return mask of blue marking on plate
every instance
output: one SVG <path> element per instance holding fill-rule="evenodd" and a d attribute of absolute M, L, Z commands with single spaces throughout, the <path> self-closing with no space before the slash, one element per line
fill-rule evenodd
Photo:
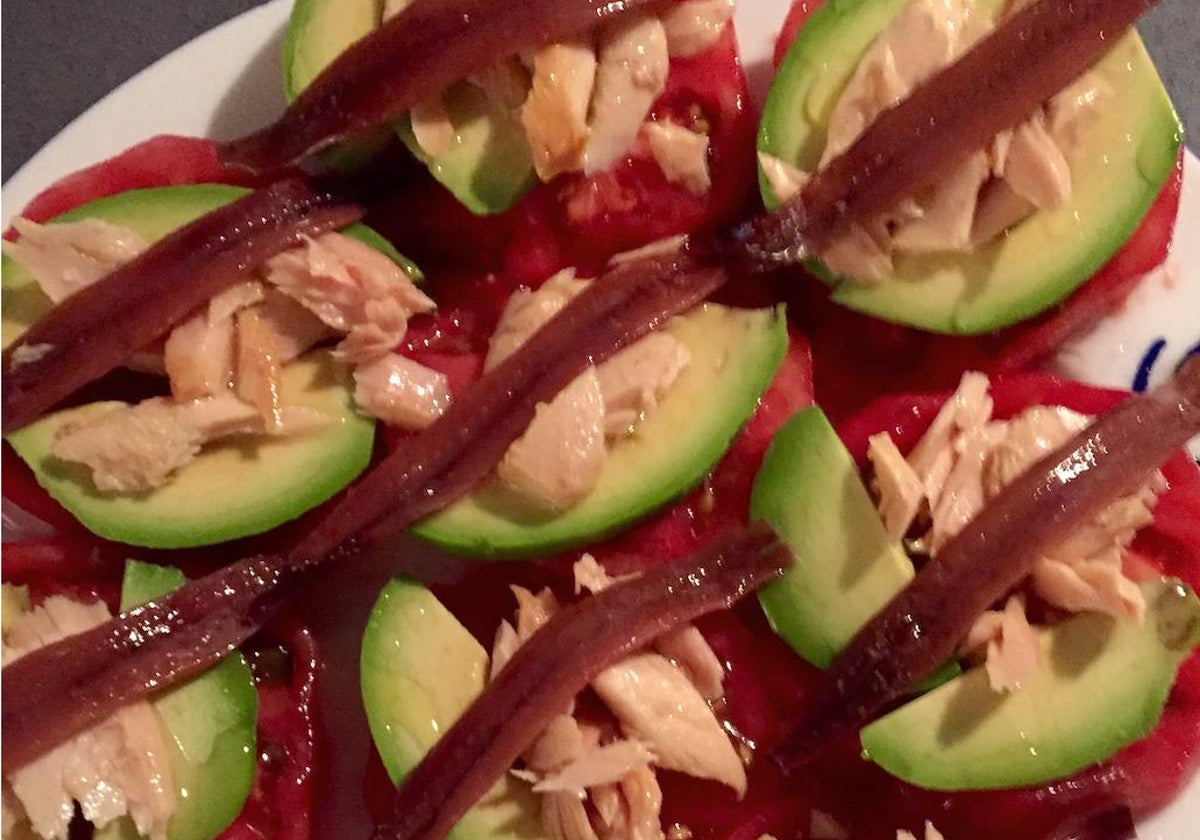
<path fill-rule="evenodd" d="M 1133 379 L 1132 388 L 1135 392 L 1143 392 L 1148 388 L 1153 369 L 1167 343 L 1164 338 L 1159 338 L 1152 343 L 1143 356 Z"/>

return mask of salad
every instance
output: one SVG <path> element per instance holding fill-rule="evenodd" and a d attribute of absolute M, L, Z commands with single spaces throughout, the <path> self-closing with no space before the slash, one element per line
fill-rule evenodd
<path fill-rule="evenodd" d="M 335 605 L 374 597 L 353 573 L 404 530 L 455 555 L 383 586 L 361 636 L 361 703 L 379 761 L 365 785 L 380 837 L 843 836 L 1129 836 L 1135 819 L 1175 797 L 1193 767 L 1197 713 L 1193 649 L 1200 641 L 1194 527 L 1200 477 L 1180 448 L 1200 426 L 1200 372 L 1193 363 L 1150 394 L 1128 398 L 1026 371 L 1163 258 L 1178 196 L 1176 124 L 1167 99 L 1142 95 L 1146 170 L 1136 191 L 1116 181 L 1096 240 L 1028 272 L 1024 303 L 974 306 L 949 279 L 919 293 L 891 272 L 977 278 L 1005 249 L 1095 184 L 1078 161 L 1122 88 L 1097 68 L 1059 94 L 1096 57 L 1096 19 L 1117 31 L 1136 15 L 1118 2 L 1009 8 L 926 2 L 829 6 L 809 23 L 874 44 L 856 74 L 889 95 L 811 176 L 776 141 L 787 106 L 768 107 L 757 142 L 725 3 L 694 0 L 665 7 L 606 8 L 598 26 L 590 4 L 534 4 L 535 38 L 493 3 L 468 3 L 473 30 L 452 9 L 298 2 L 285 48 L 285 88 L 297 99 L 279 123 L 233 143 L 159 137 L 52 187 L 25 210 L 5 248 L 5 493 L 47 536 L 5 546 L 5 834 L 62 837 L 91 823 L 100 837 L 310 836 L 325 743 L 341 723 L 318 711 L 323 653 L 306 625 L 361 631 Z M 909 81 L 897 26 L 927 26 L 944 14 L 967 41 Z M 949 196 L 944 168 L 912 142 L 934 122 L 946 154 L 975 185 Z M 804 60 L 784 58 L 771 97 L 805 100 Z M 779 53 L 804 53 L 811 4 L 796 5 Z M 1132 35 L 1121 42 L 1134 88 L 1158 82 Z M 1004 88 L 997 108 L 956 107 L 973 84 Z M 752 210 L 756 156 L 768 214 Z M 853 344 L 889 348 L 888 359 L 868 364 Z M 1023 69 L 1018 81 L 997 67 L 997 54 Z M 833 111 L 855 108 L 853 81 Z M 880 272 L 851 270 L 866 253 Z M 298 160 L 327 174 L 297 175 Z"/>

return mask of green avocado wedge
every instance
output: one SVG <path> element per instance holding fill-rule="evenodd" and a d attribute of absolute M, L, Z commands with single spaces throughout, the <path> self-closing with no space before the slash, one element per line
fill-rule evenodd
<path fill-rule="evenodd" d="M 1115 43 L 1111 51 L 1095 68 L 1109 92 L 1095 123 L 1088 129 L 1072 162 L 1073 193 L 1061 208 L 1036 214 L 973 254 L 898 257 L 894 277 L 872 286 L 838 278 L 817 261 L 808 267 L 832 287 L 832 299 L 852 309 L 890 321 L 940 333 L 981 334 L 1016 323 L 1055 305 L 1090 277 L 1129 239 L 1174 168 L 1183 135 L 1179 120 L 1137 32 L 1130 32 Z M 779 68 L 765 105 L 757 148 L 805 171 L 814 171 L 825 145 L 826 128 L 837 99 L 874 39 L 910 0 L 829 0 L 817 10 L 799 34 Z M 759 173 L 763 196 L 768 208 L 778 203 L 768 181 Z M 979 0 L 979 9 L 994 16 L 1005 0 Z"/>
<path fill-rule="evenodd" d="M 890 540 L 853 460 L 820 408 L 814 406 L 797 413 L 776 433 L 753 485 L 750 507 L 751 519 L 769 522 L 792 550 L 796 560 L 781 579 L 759 591 L 759 601 L 773 629 L 804 659 L 823 669 L 828 667 L 857 631 L 914 577 L 914 566 L 899 543 Z"/>
<path fill-rule="evenodd" d="M 42 487 L 96 535 L 128 544 L 156 548 L 181 548 L 207 545 L 267 531 L 326 501 L 365 469 L 372 454 L 375 422 L 358 414 L 339 368 L 327 351 L 315 351 L 284 367 L 280 390 L 282 404 L 311 407 L 323 413 L 332 421 L 324 428 L 296 438 L 230 438 L 206 448 L 162 486 L 142 494 L 107 494 L 96 490 L 87 467 L 58 460 L 51 452 L 57 432 L 67 423 L 85 420 L 123 404 L 101 402 L 59 411 L 7 436 L 17 454 L 30 466 Z"/>
<path fill-rule="evenodd" d="M 563 513 L 547 514 L 516 508 L 504 488 L 494 481 L 413 528 L 414 534 L 451 552 L 470 556 L 511 558 L 547 554 L 608 536 L 694 487 L 718 461 L 744 423 L 751 417 L 783 358 L 788 340 L 784 308 L 744 310 L 706 304 L 672 320 L 663 327 L 689 349 L 690 363 L 654 409 L 631 434 L 613 445 L 597 486 L 588 497 Z"/>
<path fill-rule="evenodd" d="M 316 352 L 284 367 L 283 402 L 317 408 L 332 419 L 328 427 L 301 437 L 252 443 L 240 438 L 208 449 L 157 491 L 136 495 L 99 494 L 85 469 L 68 466 L 51 455 L 55 433 L 62 424 L 103 411 L 110 406 L 98 402 L 50 415 L 6 437 L 20 456 L 33 470 L 40 484 L 87 527 L 100 536 L 134 545 L 158 548 L 180 548 L 211 544 L 263 532 L 294 518 L 332 496 L 366 468 L 373 448 L 375 423 L 356 412 L 344 373 L 327 352 Z M 183 225 L 248 193 L 244 188 L 203 183 L 133 190 L 92 201 L 49 221 L 49 225 L 95 218 L 132 229 L 152 244 Z M 6 348 L 53 306 L 26 269 L 6 256 L 2 262 L 3 344 Z M 419 270 L 373 230 L 356 223 L 344 232 L 392 258 L 416 281 L 422 279 Z"/>
<path fill-rule="evenodd" d="M 208 671 L 155 698 L 152 702 L 162 720 L 169 749 L 173 783 L 178 791 L 175 808 L 167 827 L 166 840 L 210 840 L 220 834 L 240 814 L 253 784 L 257 761 L 256 730 L 258 696 L 249 667 L 240 653 L 233 653 Z M 187 581 L 177 569 L 128 560 L 121 592 L 121 610 L 127 610 L 175 590 Z M 110 824 L 96 833 L 97 840 L 130 840 L 139 836 L 131 821 L 126 818 Z"/>
<path fill-rule="evenodd" d="M 361 648 L 360 671 L 364 707 L 373 740 L 391 780 L 398 786 L 440 737 L 483 689 L 488 677 L 489 657 L 483 648 L 426 587 L 398 578 L 385 585 L 369 617 Z M 540 826 L 535 798 L 528 786 L 507 774 L 456 824 L 447 837 L 451 840 L 542 840 L 545 836 Z"/>
<path fill-rule="evenodd" d="M 860 732 L 864 754 L 892 774 L 917 786 L 939 790 L 992 789 L 1019 787 L 1061 778 L 1111 756 L 1120 748 L 1147 735 L 1159 720 L 1180 664 L 1200 642 L 1200 602 L 1186 584 L 1161 577 L 1140 584 L 1147 606 L 1144 622 L 1083 612 L 1041 632 L 1042 660 L 1037 672 L 1011 695 L 992 691 L 985 668 L 979 666 L 867 726 Z"/>
<path fill-rule="evenodd" d="M 455 197 L 472 212 L 481 216 L 508 210 L 537 183 L 529 145 L 516 114 L 487 98 L 473 85 L 461 83 L 452 87 L 443 98 L 456 133 L 451 150 L 435 157 L 425 153 L 415 139 L 408 117 L 396 121 L 393 128 L 408 148 Z M 327 65 L 356 41 L 380 26 L 383 4 L 377 0 L 296 0 L 289 23 L 283 54 L 284 87 L 289 100 L 297 97 Z M 330 163 L 340 168 L 352 168 L 381 147 L 387 138 L 376 135 L 344 146 L 336 151 Z"/>

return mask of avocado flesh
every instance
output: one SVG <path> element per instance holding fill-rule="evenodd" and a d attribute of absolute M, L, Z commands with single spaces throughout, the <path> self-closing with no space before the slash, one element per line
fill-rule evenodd
<path fill-rule="evenodd" d="M 772 628 L 801 656 L 819 668 L 827 668 L 860 628 L 912 580 L 915 568 L 901 546 L 890 539 L 853 460 L 820 408 L 810 407 L 794 415 L 775 435 L 753 485 L 750 507 L 751 519 L 769 522 L 792 550 L 796 560 L 782 578 L 759 591 L 759 600 Z"/>
<path fill-rule="evenodd" d="M 197 184 L 136 189 L 94 200 L 49 220 L 48 224 L 73 222 L 94 218 L 132 229 L 150 243 L 156 242 L 180 227 L 249 193 L 248 189 L 218 184 Z M 5 349 L 53 306 L 26 269 L 6 255 L 0 263 L 0 284 L 3 290 L 2 325 L 0 342 Z M 343 232 L 386 254 L 403 267 L 414 280 L 420 279 L 420 271 L 377 233 L 360 223 L 346 228 Z"/>
<path fill-rule="evenodd" d="M 251 671 L 240 653 L 231 654 L 209 670 L 151 700 L 162 721 L 169 751 L 172 781 L 178 791 L 174 812 L 167 826 L 166 840 L 209 840 L 219 835 L 240 814 L 251 789 L 256 769 L 256 726 L 258 697 Z M 179 570 L 131 560 L 126 565 L 121 594 L 121 610 L 127 610 L 181 587 L 187 580 Z M 96 840 L 130 840 L 139 836 L 131 820 L 123 818 L 96 832 Z"/>
<path fill-rule="evenodd" d="M 488 679 L 489 657 L 483 648 L 440 602 L 422 585 L 398 578 L 385 585 L 369 617 L 363 639 L 360 664 L 364 707 L 375 745 L 392 782 L 399 785 L 446 730 L 482 691 Z M 537 803 L 529 787 L 507 774 L 450 830 L 449 840 L 542 840 L 545 836 L 539 824 Z"/>
<path fill-rule="evenodd" d="M 1179 666 L 1200 641 L 1200 601 L 1184 583 L 1160 577 L 1140 584 L 1147 606 L 1144 623 L 1084 612 L 1041 632 L 1042 660 L 1039 670 L 1011 695 L 992 691 L 984 667 L 976 668 L 865 727 L 860 734 L 864 755 L 897 777 L 920 787 L 941 790 L 1011 788 L 1062 778 L 1113 755 L 1117 750 L 1147 735 L 1159 720 Z"/>
<path fill-rule="evenodd" d="M 496 481 L 490 482 L 445 510 L 426 519 L 412 529 L 416 535 L 454 553 L 485 557 L 523 557 L 550 553 L 610 535 L 695 486 L 718 461 L 745 422 L 750 418 L 785 354 L 788 341 L 784 308 L 745 311 L 707 303 L 686 314 L 672 319 L 663 328 L 688 347 L 690 363 L 652 411 L 636 427 L 634 433 L 612 445 L 597 486 L 582 502 L 558 514 L 541 513 L 513 503 L 511 494 Z"/>
<path fill-rule="evenodd" d="M 327 353 L 313 353 L 284 367 L 282 403 L 308 405 L 321 410 L 335 420 L 329 428 L 301 437 L 250 444 L 244 438 L 210 447 L 162 488 L 139 496 L 110 496 L 97 493 L 85 468 L 68 466 L 50 456 L 54 433 L 63 422 L 103 410 L 106 404 L 98 403 L 50 415 L 6 437 L 23 460 L 32 467 L 40 484 L 95 534 L 130 544 L 158 548 L 178 548 L 209 544 L 267 531 L 328 499 L 366 468 L 373 446 L 375 423 L 357 413 L 341 374 Z M 92 201 L 47 222 L 51 224 L 95 218 L 130 228 L 152 243 L 203 215 L 249 193 L 246 189 L 224 185 L 200 184 L 132 190 Z M 53 306 L 29 273 L 13 259 L 2 258 L 3 344 L 6 348 Z M 370 228 L 356 223 L 342 231 L 392 258 L 415 280 L 421 280 L 420 271 Z"/>
<path fill-rule="evenodd" d="M 890 321 L 941 333 L 981 334 L 1024 320 L 1059 302 L 1090 277 L 1123 246 L 1150 207 L 1175 166 L 1182 135 L 1178 116 L 1137 33 L 1130 31 L 1095 68 L 1111 92 L 1071 161 L 1073 193 L 1059 209 L 1040 212 L 972 254 L 897 257 L 895 275 L 873 286 L 838 278 L 816 260 L 808 267 L 833 288 L 832 299 L 850 308 Z M 825 144 L 825 128 L 840 93 L 875 37 L 903 8 L 909 0 L 866 0 L 824 3 L 803 28 L 780 67 L 766 102 L 758 140 L 759 149 L 809 172 L 815 171 Z M 769 207 L 778 203 L 764 175 L 759 174 L 763 197 Z M 1005 0 L 979 0 L 980 9 L 995 16 Z"/>
<path fill-rule="evenodd" d="M 93 533 L 118 542 L 155 548 L 180 548 L 207 545 L 267 531 L 326 501 L 367 467 L 372 453 L 375 422 L 358 414 L 338 366 L 327 351 L 315 351 L 283 367 L 280 394 L 283 405 L 307 406 L 321 411 L 332 420 L 327 427 L 295 438 L 236 436 L 211 444 L 160 487 L 141 494 L 107 494 L 96 491 L 87 466 L 63 462 L 51 454 L 55 436 L 63 425 L 98 415 L 121 403 L 100 402 L 56 412 L 7 436 L 16 453 L 31 467 L 40 485 Z"/>
<path fill-rule="evenodd" d="M 478 216 L 507 211 L 537 183 L 529 145 L 519 119 L 508 109 L 486 98 L 476 86 L 460 83 L 452 87 L 443 99 L 456 132 L 452 149 L 434 158 L 424 152 L 416 141 L 407 116 L 394 122 L 394 129 L 406 146 L 462 204 Z M 380 26 L 383 4 L 369 0 L 296 0 L 289 23 L 283 58 L 285 89 L 289 99 L 295 99 L 327 65 L 351 45 Z M 342 169 L 362 162 L 383 144 L 378 136 L 353 142 L 335 152 L 334 165 Z"/>

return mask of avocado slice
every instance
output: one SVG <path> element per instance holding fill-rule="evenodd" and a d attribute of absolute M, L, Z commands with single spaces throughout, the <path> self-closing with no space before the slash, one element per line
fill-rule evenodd
<path fill-rule="evenodd" d="M 360 671 L 364 706 L 373 740 L 391 780 L 398 786 L 446 730 L 483 689 L 488 677 L 489 659 L 486 651 L 428 589 L 410 580 L 394 579 L 384 587 L 368 619 L 361 650 Z M 507 774 L 450 830 L 449 840 L 540 840 L 545 836 L 540 826 L 535 798 L 529 787 Z"/>
<path fill-rule="evenodd" d="M 6 438 L 33 471 L 41 485 L 95 534 L 130 544 L 158 548 L 179 548 L 210 544 L 266 531 L 327 500 L 367 466 L 373 447 L 375 422 L 357 413 L 341 372 L 328 353 L 315 352 L 284 367 L 283 402 L 315 407 L 336 420 L 329 428 L 302 438 L 248 443 L 242 440 L 211 447 L 161 489 L 137 496 L 110 496 L 96 492 L 85 469 L 65 465 L 50 455 L 55 432 L 62 423 L 104 410 L 107 404 L 97 403 L 49 415 Z M 250 192 L 246 189 L 224 185 L 202 184 L 132 190 L 90 202 L 50 220 L 50 224 L 97 218 L 128 227 L 152 243 L 185 224 Z M 2 258 L 2 344 L 7 347 L 53 306 L 29 273 L 16 260 Z M 343 231 L 391 257 L 417 282 L 422 278 L 418 269 L 372 229 L 356 223 Z"/>
<path fill-rule="evenodd" d="M 251 671 L 240 653 L 235 652 L 207 671 L 176 688 L 159 695 L 152 701 L 162 720 L 169 747 L 173 782 L 177 788 L 176 809 L 168 824 L 166 840 L 209 840 L 220 834 L 240 813 L 252 787 L 257 762 L 256 727 L 258 697 Z M 121 594 L 121 610 L 127 610 L 177 589 L 187 581 L 177 569 L 129 560 L 126 565 Z M 131 840 L 139 836 L 131 820 L 123 818 L 96 832 L 96 840 Z"/>
<path fill-rule="evenodd" d="M 991 690 L 985 669 L 979 666 L 869 725 L 860 732 L 864 755 L 897 777 L 921 787 L 940 790 L 1011 788 L 1060 778 L 1111 756 L 1120 748 L 1147 735 L 1159 720 L 1180 664 L 1200 642 L 1200 601 L 1183 582 L 1161 577 L 1140 584 L 1147 606 L 1144 623 L 1084 612 L 1041 632 L 1042 665 L 1018 691 L 1004 695 Z"/>
<path fill-rule="evenodd" d="M 313 407 L 333 419 L 328 427 L 294 439 L 232 438 L 206 448 L 162 487 L 137 495 L 109 495 L 96 491 L 86 466 L 62 462 L 51 451 L 60 426 L 100 414 L 120 403 L 98 402 L 53 413 L 7 436 L 16 453 L 31 467 L 40 485 L 94 534 L 128 544 L 156 548 L 180 548 L 207 545 L 267 531 L 326 501 L 367 467 L 372 453 L 375 421 L 358 414 L 338 367 L 327 351 L 316 351 L 284 367 L 280 389 L 283 404 Z"/>
<path fill-rule="evenodd" d="M 890 539 L 854 461 L 820 408 L 814 406 L 797 413 L 776 433 L 753 485 L 750 507 L 751 518 L 768 522 L 791 548 L 797 560 L 780 579 L 759 591 L 759 601 L 773 629 L 804 659 L 823 669 L 828 667 L 857 631 L 914 578 L 914 566 L 900 544 Z"/>
<path fill-rule="evenodd" d="M 452 86 L 443 99 L 456 132 L 453 149 L 436 157 L 428 156 L 417 143 L 407 117 L 396 121 L 393 128 L 408 148 L 457 199 L 478 216 L 508 210 L 537 183 L 531 151 L 516 113 L 488 99 L 473 85 L 462 83 Z M 382 5 L 378 0 L 296 0 L 289 22 L 283 57 L 284 87 L 289 100 L 296 98 L 327 65 L 349 46 L 381 25 Z M 354 168 L 382 146 L 386 139 L 377 135 L 340 148 L 330 163 L 341 168 Z"/>
<path fill-rule="evenodd" d="M 1094 69 L 1112 92 L 1072 161 L 1073 191 L 1071 198 L 1056 210 L 1036 214 L 974 254 L 897 257 L 894 277 L 870 286 L 839 278 L 815 260 L 807 266 L 833 289 L 831 297 L 843 306 L 890 321 L 941 333 L 980 334 L 1016 323 L 1051 307 L 1092 276 L 1126 242 L 1150 207 L 1175 165 L 1183 131 L 1169 98 L 1137 33 L 1131 30 Z M 902 10 L 909 0 L 863 0 L 859 2 L 827 2 L 818 9 L 799 34 L 779 68 L 765 105 L 757 148 L 806 171 L 815 170 L 825 144 L 825 129 L 838 97 L 877 34 Z M 979 0 L 980 11 L 996 16 L 1007 0 Z M 770 208 L 778 203 L 764 175 L 759 175 L 764 200 Z"/>
<path fill-rule="evenodd" d="M 91 201 L 51 219 L 48 223 L 64 223 L 96 218 L 132 229 L 152 244 L 182 226 L 249 193 L 247 189 L 219 184 L 197 184 L 136 189 Z M 26 269 L 6 255 L 0 262 L 0 287 L 3 291 L 3 306 L 0 312 L 0 346 L 7 347 L 52 307 L 52 303 L 41 291 L 36 282 Z M 376 232 L 360 223 L 346 228 L 343 232 L 386 254 L 400 265 L 417 282 L 421 276 L 419 270 Z"/>
<path fill-rule="evenodd" d="M 413 527 L 414 534 L 454 553 L 487 557 L 524 557 L 550 553 L 612 534 L 693 487 L 717 462 L 741 427 L 750 418 L 785 354 L 788 340 L 784 309 L 739 310 L 707 303 L 686 314 L 672 319 L 663 328 L 686 346 L 692 361 L 635 432 L 613 445 L 597 486 L 582 502 L 558 514 L 541 513 L 514 505 L 508 492 L 496 482 L 485 485 L 450 507 Z"/>

